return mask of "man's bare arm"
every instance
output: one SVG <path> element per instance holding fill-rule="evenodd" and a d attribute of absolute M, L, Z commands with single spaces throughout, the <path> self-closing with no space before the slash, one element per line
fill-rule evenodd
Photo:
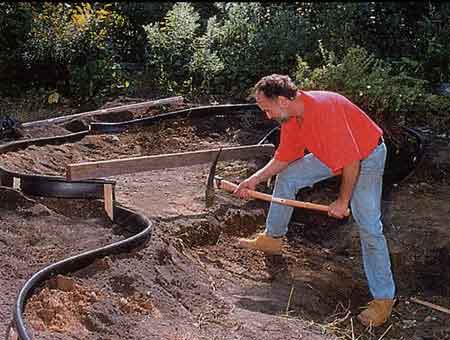
<path fill-rule="evenodd" d="M 259 170 L 254 174 L 250 177 L 254 177 L 257 181 L 257 184 L 265 181 L 277 174 L 283 170 L 288 167 L 289 163 L 276 160 L 275 158 L 272 158 L 264 167 Z"/>
<path fill-rule="evenodd" d="M 264 181 L 277 174 L 286 168 L 289 164 L 289 162 L 285 162 L 279 161 L 274 158 L 272 158 L 264 167 L 248 178 L 240 183 L 234 194 L 242 198 L 248 198 L 246 189 L 255 190 L 256 185 Z"/>

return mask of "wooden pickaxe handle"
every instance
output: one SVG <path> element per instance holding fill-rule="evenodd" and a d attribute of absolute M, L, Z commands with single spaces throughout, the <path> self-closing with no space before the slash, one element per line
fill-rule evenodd
<path fill-rule="evenodd" d="M 288 199 L 278 198 L 274 197 L 271 195 L 248 189 L 247 190 L 250 196 L 251 197 L 269 202 L 273 202 L 289 206 L 300 208 L 308 209 L 325 212 L 329 212 L 329 206 L 325 205 L 318 204 Z M 228 181 L 222 179 L 216 178 L 216 186 L 220 189 L 222 189 L 228 192 L 233 193 L 237 189 L 238 185 Z M 350 213 L 348 209 L 347 217 Z"/>

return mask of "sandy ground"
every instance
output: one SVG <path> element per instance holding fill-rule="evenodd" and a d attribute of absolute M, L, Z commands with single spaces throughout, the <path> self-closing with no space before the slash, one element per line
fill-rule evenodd
<path fill-rule="evenodd" d="M 335 338 L 386 339 L 450 339 L 450 316 L 410 302 L 412 295 L 450 308 L 449 230 L 450 190 L 448 183 L 415 176 L 398 186 L 383 202 L 385 228 L 390 248 L 398 289 L 398 301 L 391 320 L 377 330 L 368 330 L 358 324 L 355 317 L 361 305 L 369 300 L 361 263 L 357 227 L 351 219 L 343 223 L 319 214 L 297 210 L 292 220 L 282 256 L 267 257 L 258 252 L 248 252 L 236 247 L 236 237 L 250 236 L 263 229 L 268 204 L 240 200 L 218 192 L 216 205 L 208 210 L 204 206 L 204 191 L 209 164 L 115 176 L 117 201 L 150 217 L 156 223 L 153 237 L 146 246 L 131 253 L 107 258 L 71 275 L 56 278 L 40 289 L 27 303 L 26 319 L 36 339 L 331 339 Z M 99 203 L 90 201 L 29 198 L 3 190 L 0 220 L 0 252 L 2 259 L 0 294 L 0 334 L 7 331 L 15 296 L 26 279 L 38 269 L 63 257 L 108 243 L 121 237 L 109 232 L 111 228 Z M 219 117 L 198 121 L 185 120 L 134 130 L 122 134 L 88 136 L 79 142 L 55 146 L 31 147 L 22 151 L 0 155 L 1 164 L 11 169 L 44 174 L 63 174 L 67 163 L 84 160 L 103 159 L 213 148 L 220 146 L 256 143 L 271 127 L 254 116 Z M 257 169 L 260 163 L 250 162 L 223 162 L 217 170 L 229 180 L 239 181 Z M 299 199 L 323 203 L 330 202 L 336 190 L 336 183 L 331 181 L 299 193 Z"/>

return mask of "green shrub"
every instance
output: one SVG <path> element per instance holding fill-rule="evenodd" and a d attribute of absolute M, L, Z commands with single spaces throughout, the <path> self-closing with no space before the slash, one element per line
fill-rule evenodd
<path fill-rule="evenodd" d="M 216 91 L 235 94 L 244 92 L 262 76 L 271 73 L 286 73 L 295 65 L 296 55 L 302 52 L 304 45 L 303 29 L 304 25 L 300 16 L 294 11 L 285 8 L 271 7 L 264 7 L 259 3 L 227 3 L 222 9 L 221 20 L 208 25 L 208 31 L 212 38 L 211 49 L 223 63 L 225 67 L 215 79 L 214 84 Z"/>
<path fill-rule="evenodd" d="M 24 69 L 21 54 L 21 49 L 31 28 L 32 16 L 32 9 L 30 4 L 26 3 L 0 2 L 0 91 L 5 95 L 13 95 L 21 91 L 21 89 L 16 80 L 20 71 Z"/>
<path fill-rule="evenodd" d="M 441 95 L 432 94 L 425 97 L 425 99 L 413 116 L 414 117 L 408 117 L 408 121 L 411 120 L 415 123 L 425 126 L 429 126 L 438 134 L 445 134 L 450 137 L 450 98 L 445 96 Z"/>
<path fill-rule="evenodd" d="M 32 16 L 31 5 L 26 3 L 0 2 L 0 64 L 15 63 L 19 62 L 20 49 L 25 40 L 27 35 L 31 28 Z"/>
<path fill-rule="evenodd" d="M 68 73 L 65 77 L 60 74 L 56 77 L 66 81 L 63 85 L 56 80 L 54 86 L 58 88 L 63 87 L 62 91 L 66 91 L 70 95 L 91 98 L 95 96 L 109 93 L 125 86 L 126 81 L 119 72 L 115 58 L 114 42 L 112 38 L 112 31 L 121 29 L 125 23 L 124 18 L 109 9 L 111 5 L 101 5 L 97 7 L 88 3 L 84 3 L 77 5 L 72 5 L 65 3 L 43 3 L 41 10 L 34 12 L 32 28 L 23 55 L 30 68 L 38 68 L 42 65 L 51 65 L 55 68 L 59 68 Z"/>
<path fill-rule="evenodd" d="M 361 30 L 360 21 L 364 21 L 366 24 L 370 22 L 367 3 L 348 2 L 344 3 L 340 2 L 336 3 L 330 2 L 310 2 L 308 3 L 299 3 L 298 12 L 307 23 L 305 28 L 308 41 L 307 49 L 308 54 L 307 60 L 316 60 L 314 53 L 319 47 L 318 42 L 321 40 L 327 50 L 334 51 L 339 57 L 343 56 L 348 49 L 360 42 L 361 34 L 367 35 L 367 31 Z"/>
<path fill-rule="evenodd" d="M 282 6 L 264 6 L 259 3 L 231 3 L 217 4 L 219 15 L 209 18 L 205 32 L 200 31 L 200 16 L 190 3 L 176 3 L 162 22 L 144 26 L 148 42 L 147 65 L 149 77 L 153 77 L 158 86 L 170 92 L 202 92 L 232 95 L 242 94 L 262 76 L 268 73 L 286 73 L 295 66 L 296 56 L 304 47 L 303 31 L 304 23 L 296 12 Z"/>
<path fill-rule="evenodd" d="M 364 48 L 351 48 L 339 63 L 333 54 L 321 49 L 325 60 L 324 65 L 311 71 L 306 63 L 299 57 L 295 78 L 300 86 L 307 89 L 317 89 L 330 90 L 342 93 L 378 120 L 383 120 L 386 124 L 398 122 L 404 118 L 404 114 L 414 111 L 417 104 L 423 101 L 426 88 L 426 82 L 409 76 L 404 73 L 392 74 L 392 67 L 387 63 L 370 55 Z"/>
<path fill-rule="evenodd" d="M 431 94 L 427 81 L 412 77 L 407 73 L 418 64 L 408 59 L 403 60 L 404 66 L 398 64 L 395 72 L 390 64 L 374 57 L 362 48 L 351 48 L 339 63 L 333 54 L 321 48 L 324 59 L 324 65 L 312 70 L 302 58 L 298 56 L 295 79 L 299 86 L 306 89 L 315 89 L 336 91 L 346 96 L 370 115 L 379 123 L 384 126 L 390 126 L 398 124 L 429 125 L 439 131 L 448 130 L 450 123 L 448 117 L 450 110 L 450 99 L 445 97 Z"/>
<path fill-rule="evenodd" d="M 193 58 L 194 50 L 193 46 L 197 31 L 199 27 L 199 15 L 190 3 L 175 3 L 172 9 L 167 12 L 163 22 L 159 23 L 154 23 L 144 26 L 147 37 L 148 47 L 146 64 L 147 68 L 147 74 L 153 79 L 156 85 L 171 93 L 176 92 L 190 91 L 192 82 L 190 66 Z"/>
<path fill-rule="evenodd" d="M 223 62 L 220 58 L 217 51 L 213 51 L 214 35 L 215 28 L 217 28 L 216 17 L 213 17 L 208 20 L 206 33 L 202 36 L 198 37 L 194 42 L 194 51 L 191 63 L 189 64 L 193 79 L 193 88 L 198 90 L 196 92 L 199 94 L 203 92 L 210 92 L 211 84 L 220 73 L 224 71 L 225 67 Z"/>
<path fill-rule="evenodd" d="M 449 19 L 450 13 L 450 4 L 440 4 L 441 10 L 436 14 L 424 17 L 419 23 L 420 27 L 417 33 L 418 37 L 417 42 L 417 51 L 416 56 L 421 62 L 422 69 L 421 76 L 433 82 L 446 82 L 450 81 L 450 23 Z"/>

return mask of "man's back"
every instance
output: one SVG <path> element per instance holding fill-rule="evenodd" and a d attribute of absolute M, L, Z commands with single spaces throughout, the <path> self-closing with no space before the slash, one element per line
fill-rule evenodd
<path fill-rule="evenodd" d="M 292 161 L 302 156 L 305 147 L 335 172 L 350 162 L 363 159 L 375 148 L 383 132 L 367 114 L 345 97 L 337 93 L 329 91 L 298 91 L 304 102 L 304 116 L 301 125 L 294 118 L 282 125 L 280 145 L 276 154 L 276 159 L 284 161 Z"/>

